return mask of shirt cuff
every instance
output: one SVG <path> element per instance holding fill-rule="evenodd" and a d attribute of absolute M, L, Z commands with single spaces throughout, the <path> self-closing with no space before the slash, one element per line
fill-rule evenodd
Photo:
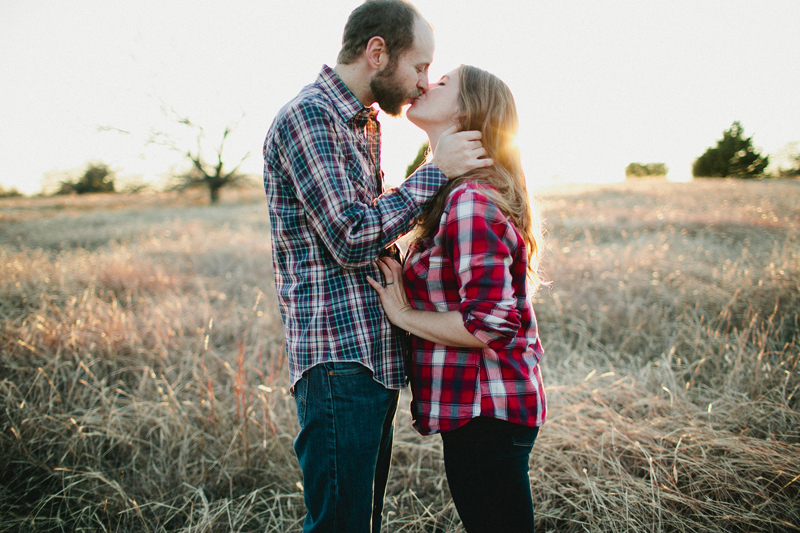
<path fill-rule="evenodd" d="M 429 163 L 421 166 L 410 176 L 404 181 L 401 187 L 405 189 L 419 205 L 426 204 L 436 193 L 447 181 L 447 179 L 443 172 L 435 164 Z"/>
<path fill-rule="evenodd" d="M 511 328 L 515 325 L 504 321 L 495 327 L 491 327 L 485 322 L 474 316 L 470 311 L 462 312 L 465 329 L 477 339 L 484 343 L 496 352 L 504 351 L 515 338 L 519 330 L 519 323 L 516 324 L 516 329 Z M 485 320 L 492 320 L 488 316 Z"/>

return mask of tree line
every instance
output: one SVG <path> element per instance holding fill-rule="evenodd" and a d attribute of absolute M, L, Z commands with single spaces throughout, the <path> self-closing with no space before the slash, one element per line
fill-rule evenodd
<path fill-rule="evenodd" d="M 753 146 L 753 136 L 746 137 L 741 123 L 735 120 L 729 129 L 724 130 L 722 138 L 717 141 L 716 146 L 710 147 L 692 163 L 692 175 L 697 178 L 765 178 L 765 170 L 769 164 L 770 156 L 764 155 Z M 210 203 L 217 203 L 222 189 L 242 182 L 246 176 L 239 171 L 241 165 L 249 156 L 248 152 L 231 171 L 223 161 L 223 148 L 226 140 L 233 130 L 229 126 L 225 131 L 212 159 L 205 158 L 200 147 L 203 129 L 185 118 L 180 118 L 178 122 L 195 129 L 198 143 L 196 149 L 180 150 L 174 143 L 162 141 L 158 142 L 182 153 L 189 165 L 189 170 L 173 177 L 171 189 L 182 190 L 193 187 L 202 187 L 208 191 Z M 54 194 L 116 193 L 116 173 L 103 162 L 90 162 L 79 178 L 62 180 Z M 773 173 L 773 177 L 800 177 L 800 150 L 796 149 L 798 142 L 787 145 L 784 164 Z M 626 177 L 666 176 L 669 170 L 665 163 L 645 163 L 633 162 L 625 168 Z M 427 141 L 421 147 L 406 171 L 406 177 L 414 172 L 424 160 L 428 152 Z M 0 197 L 23 196 L 17 189 L 6 189 L 0 186 Z"/>
<path fill-rule="evenodd" d="M 770 162 L 770 156 L 762 154 L 753 144 L 753 136 L 745 137 L 743 125 L 738 121 L 734 121 L 730 128 L 724 130 L 722 138 L 717 141 L 716 146 L 710 147 L 692 163 L 692 175 L 696 178 L 737 178 L 744 179 L 770 177 L 764 173 Z M 791 143 L 786 147 L 785 162 L 772 173 L 771 177 L 800 177 L 800 151 L 795 148 L 798 143 Z M 669 170 L 664 163 L 652 163 L 644 164 L 636 162 L 628 165 L 625 172 L 627 177 L 665 176 Z"/>
<path fill-rule="evenodd" d="M 191 122 L 188 118 L 178 117 L 178 123 L 193 129 L 197 144 L 196 148 L 183 149 L 169 134 L 161 132 L 153 132 L 147 144 L 158 144 L 181 153 L 188 165 L 188 171 L 172 176 L 169 190 L 183 190 L 196 187 L 204 188 L 208 191 L 210 203 L 217 203 L 220 198 L 220 192 L 222 188 L 239 184 L 246 179 L 246 175 L 240 171 L 241 164 L 250 156 L 249 151 L 231 171 L 223 160 L 223 150 L 226 140 L 233 131 L 233 127 L 226 127 L 213 157 L 209 160 L 204 153 L 201 142 L 204 136 L 203 128 Z M 100 162 L 90 162 L 79 178 L 72 179 L 68 178 L 61 181 L 54 193 L 56 195 L 98 193 L 116 193 L 116 174 L 107 164 Z M 140 186 L 127 192 L 136 192 L 145 186 Z"/>

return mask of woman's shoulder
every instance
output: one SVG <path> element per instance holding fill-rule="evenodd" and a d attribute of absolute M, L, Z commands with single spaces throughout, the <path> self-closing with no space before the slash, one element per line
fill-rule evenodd
<path fill-rule="evenodd" d="M 451 189 L 448 195 L 447 202 L 449 205 L 458 201 L 463 201 L 473 199 L 479 201 L 491 201 L 491 195 L 498 194 L 495 188 L 491 185 L 482 181 L 471 179 L 466 179 Z"/>
<path fill-rule="evenodd" d="M 485 182 L 474 180 L 466 180 L 454 187 L 449 193 L 446 204 L 445 211 L 448 212 L 455 208 L 459 210 L 467 209 L 480 212 L 480 216 L 489 216 L 490 219 L 494 216 L 505 218 L 493 199 L 500 193 L 491 185 Z"/>

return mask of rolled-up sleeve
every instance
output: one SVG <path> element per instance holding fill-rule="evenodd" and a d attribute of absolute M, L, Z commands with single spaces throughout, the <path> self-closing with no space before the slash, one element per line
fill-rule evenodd
<path fill-rule="evenodd" d="M 422 207 L 446 181 L 444 174 L 435 165 L 425 165 L 396 189 L 391 189 L 369 203 L 359 193 L 358 183 L 374 177 L 348 175 L 348 159 L 342 148 L 342 140 L 338 138 L 337 125 L 326 110 L 308 101 L 298 106 L 287 115 L 279 133 L 286 153 L 285 165 L 294 179 L 295 194 L 302 205 L 310 224 L 334 259 L 342 268 L 355 268 L 369 263 L 385 248 L 410 229 L 408 222 L 421 212 Z"/>
<path fill-rule="evenodd" d="M 516 232 L 510 222 L 494 203 L 483 194 L 474 190 L 466 190 L 453 198 L 446 220 L 446 251 L 452 261 L 458 279 L 461 302 L 460 309 L 465 326 L 470 333 L 496 351 L 506 348 L 517 335 L 521 323 L 510 269 L 517 244 Z"/>

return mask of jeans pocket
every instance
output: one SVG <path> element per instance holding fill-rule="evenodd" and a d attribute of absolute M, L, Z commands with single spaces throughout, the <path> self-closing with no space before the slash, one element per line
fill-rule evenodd
<path fill-rule="evenodd" d="M 294 397 L 296 405 L 298 422 L 301 429 L 305 426 L 307 403 L 308 378 L 305 374 L 294 386 Z"/>
<path fill-rule="evenodd" d="M 372 371 L 361 363 L 349 362 L 331 362 L 325 364 L 326 370 L 330 376 L 346 376 L 367 373 L 371 373 Z"/>
<path fill-rule="evenodd" d="M 512 442 L 513 446 L 532 448 L 538 434 L 539 427 L 526 427 L 512 435 Z"/>

